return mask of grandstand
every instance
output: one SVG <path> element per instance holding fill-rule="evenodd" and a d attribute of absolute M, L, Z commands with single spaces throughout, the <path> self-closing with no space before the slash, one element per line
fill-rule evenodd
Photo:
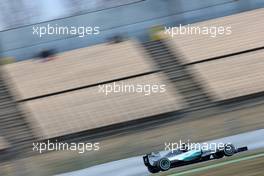
<path fill-rule="evenodd" d="M 178 35 L 168 41 L 168 45 L 182 58 L 182 62 L 186 64 L 194 63 L 203 61 L 214 58 L 245 51 L 263 47 L 264 45 L 263 25 L 264 23 L 264 8 L 255 10 L 241 13 L 229 16 L 219 18 L 193 24 L 189 26 L 224 26 L 222 27 L 231 26 L 232 31 L 231 35 L 220 35 L 213 38 L 208 35 Z"/>
<path fill-rule="evenodd" d="M 17 103 L 15 101 L 12 94 L 9 90 L 7 83 L 6 85 L 7 80 L 3 78 L 2 71 L 0 68 L 0 130 L 1 134 L 4 138 L 1 139 L 2 146 L 10 148 L 10 151 L 15 151 L 11 154 L 17 154 L 16 152 L 20 151 L 22 154 L 24 151 L 28 151 L 28 147 L 32 146 L 32 142 L 36 139 L 33 130 L 34 126 L 31 126 L 31 124 L 29 124 L 27 119 L 24 113 Z"/>
<path fill-rule="evenodd" d="M 57 55 L 58 59 L 51 62 L 46 62 L 42 64 L 35 60 L 28 60 L 4 66 L 4 70 L 11 83 L 10 87 L 17 90 L 12 91 L 16 94 L 16 100 L 22 100 L 35 97 L 76 88 L 105 82 L 137 75 L 144 74 L 151 72 L 156 71 L 149 58 L 144 56 L 144 51 L 133 41 L 129 40 L 121 43 L 113 44 L 102 44 L 70 51 Z"/>
<path fill-rule="evenodd" d="M 40 129 L 37 134 L 40 139 L 48 139 L 112 125 L 170 112 L 178 111 L 183 109 L 204 108 L 211 106 L 216 102 L 263 91 L 263 83 L 262 76 L 263 72 L 262 51 L 242 53 L 246 50 L 253 50 L 262 46 L 264 40 L 261 36 L 255 35 L 261 33 L 261 25 L 263 21 L 263 9 L 256 10 L 194 24 L 199 26 L 214 25 L 222 26 L 231 25 L 233 34 L 229 36 L 222 36 L 216 39 L 197 35 L 181 35 L 175 39 L 148 42 L 141 46 L 135 41 L 130 40 L 115 44 L 102 44 L 70 51 L 58 54 L 56 60 L 43 63 L 34 59 L 3 66 L 5 75 L 9 80 L 9 85 L 15 98 L 27 115 L 29 122 Z M 168 87 L 165 93 L 148 95 L 119 93 L 107 95 L 98 92 L 98 86 L 110 84 L 114 82 L 125 84 L 164 84 Z M 232 54 L 239 52 L 237 56 Z M 250 20 L 254 18 L 260 20 Z"/>
<path fill-rule="evenodd" d="M 168 87 L 167 83 L 163 82 L 164 78 L 161 74 L 154 74 L 122 81 L 123 84 L 154 84 L 159 83 L 167 85 L 167 91 L 164 93 L 157 93 L 150 95 L 145 95 L 137 93 L 113 93 L 106 96 L 104 93 L 98 93 L 98 87 L 94 87 L 50 97 L 29 101 L 25 103 L 25 105 L 29 111 L 29 117 L 37 121 L 43 132 L 43 138 L 45 139 L 52 138 L 69 134 L 101 127 L 133 120 L 154 115 L 181 109 L 183 106 L 180 95 L 176 96 L 171 89 L 173 89 Z"/>
<path fill-rule="evenodd" d="M 28 118 L 32 123 L 37 125 L 41 129 L 38 134 L 41 139 L 45 139 L 52 138 L 119 123 L 179 110 L 185 106 L 183 99 L 177 91 L 173 89 L 165 76 L 159 71 L 145 52 L 135 41 L 127 41 L 115 44 L 103 44 L 91 47 L 79 49 L 59 54 L 57 60 L 43 63 L 32 60 L 24 61 L 4 66 L 5 75 L 10 79 L 9 85 L 13 90 L 16 99 L 27 113 Z M 162 85 L 166 85 L 166 92 L 147 95 L 135 93 L 114 93 L 110 95 L 106 95 L 98 92 L 99 86 L 109 84 L 115 82 L 118 84 Z"/>
<path fill-rule="evenodd" d="M 215 102 L 225 100 L 231 99 L 264 91 L 263 86 L 263 72 L 264 68 L 263 64 L 264 34 L 263 36 L 264 12 L 264 8 L 255 10 L 203 22 L 192 24 L 192 26 L 232 26 L 232 35 L 224 35 L 213 38 L 209 36 L 199 35 L 179 35 L 176 37 L 168 39 L 164 42 L 174 54 L 176 59 L 188 70 L 192 73 L 193 77 L 199 82 L 203 89 Z"/>
<path fill-rule="evenodd" d="M 199 108 L 197 109 L 205 108 L 212 105 L 212 100 L 209 94 L 202 89 L 204 88 L 200 84 L 188 69 L 181 63 L 179 59 L 165 42 L 161 40 L 162 41 L 153 41 L 145 43 L 144 46 L 145 48 L 156 63 L 159 68 L 166 74 L 168 78 L 173 84 L 177 91 L 183 96 L 187 103 L 189 108 L 193 110 Z"/>
<path fill-rule="evenodd" d="M 1 112 L 0 124 L 1 129 L 5 129 L 5 137 L 11 146 L 25 143 L 30 144 L 34 139 L 43 140 L 61 137 L 82 132 L 94 130 L 129 122 L 140 123 L 136 120 L 143 119 L 161 120 L 163 114 L 174 112 L 172 120 L 178 117 L 175 112 L 186 112 L 216 106 L 219 101 L 231 99 L 264 91 L 264 85 L 263 39 L 264 9 L 260 9 L 194 24 L 201 26 L 210 26 L 214 25 L 221 26 L 232 25 L 232 35 L 213 38 L 197 35 L 180 35 L 172 39 L 165 39 L 141 43 L 131 40 L 113 44 L 106 43 L 59 53 L 56 59 L 45 63 L 36 58 L 1 66 L 1 97 L 0 108 L 7 110 Z M 105 85 L 115 83 L 123 84 L 133 84 L 166 85 L 166 92 L 147 95 L 140 93 L 118 93 L 106 95 L 99 92 L 99 85 Z M 0 139 L 0 150 L 6 146 Z"/>
<path fill-rule="evenodd" d="M 5 139 L 5 138 L 0 136 L 0 151 L 3 150 L 7 149 L 9 147 L 8 143 Z"/>
<path fill-rule="evenodd" d="M 214 95 L 217 100 L 224 100 L 238 97 L 252 94 L 264 91 L 264 57 L 264 50 L 259 50 L 261 51 L 257 51 L 243 54 L 209 62 L 200 63 L 193 66 L 196 71 L 197 75 L 199 75 L 203 84 L 205 84 L 208 90 Z"/>

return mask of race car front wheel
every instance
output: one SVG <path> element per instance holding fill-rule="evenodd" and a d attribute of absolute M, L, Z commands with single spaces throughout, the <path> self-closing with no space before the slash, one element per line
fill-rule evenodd
<path fill-rule="evenodd" d="M 149 172 L 153 173 L 157 173 L 161 170 L 159 168 L 150 166 L 148 168 Z"/>
<path fill-rule="evenodd" d="M 159 160 L 159 166 L 160 170 L 165 171 L 169 170 L 171 165 L 171 164 L 170 160 L 166 158 L 163 158 Z"/>
<path fill-rule="evenodd" d="M 226 144 L 223 151 L 225 156 L 231 156 L 235 154 L 236 150 L 234 146 L 235 145 L 230 144 Z"/>

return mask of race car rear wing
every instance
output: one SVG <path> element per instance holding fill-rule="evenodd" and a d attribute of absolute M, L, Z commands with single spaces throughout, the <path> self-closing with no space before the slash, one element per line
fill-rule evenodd
<path fill-rule="evenodd" d="M 241 147 L 236 149 L 236 153 L 243 152 L 248 150 L 248 147 L 246 145 L 245 147 Z"/>

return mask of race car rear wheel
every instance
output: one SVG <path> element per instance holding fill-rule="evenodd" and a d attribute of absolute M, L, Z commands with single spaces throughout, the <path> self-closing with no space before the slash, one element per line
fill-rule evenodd
<path fill-rule="evenodd" d="M 161 170 L 159 168 L 150 166 L 148 168 L 149 172 L 153 173 L 157 173 Z"/>
<path fill-rule="evenodd" d="M 234 155 L 236 150 L 234 146 L 235 145 L 230 144 L 226 144 L 223 151 L 225 156 L 230 156 Z"/>
<path fill-rule="evenodd" d="M 160 169 L 160 170 L 165 171 L 169 170 L 171 165 L 171 164 L 170 160 L 166 158 L 161 158 L 163 159 L 160 159 L 158 164 Z"/>
<path fill-rule="evenodd" d="M 224 153 L 220 151 L 219 151 L 215 153 L 214 152 L 213 156 L 215 159 L 219 159 L 224 157 Z"/>
<path fill-rule="evenodd" d="M 200 159 L 203 161 L 207 161 L 211 159 L 211 155 L 207 155 L 209 156 L 205 156 Z"/>

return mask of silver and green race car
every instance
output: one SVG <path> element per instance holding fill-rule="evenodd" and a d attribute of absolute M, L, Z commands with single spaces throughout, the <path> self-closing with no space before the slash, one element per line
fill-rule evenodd
<path fill-rule="evenodd" d="M 178 149 L 174 151 L 166 151 L 156 152 L 158 153 L 153 152 L 142 157 L 145 165 L 151 173 L 156 173 L 160 171 L 166 171 L 170 169 L 170 168 L 177 167 L 194 163 L 210 160 L 215 159 L 219 159 L 225 156 L 231 156 L 239 152 L 246 151 L 247 147 L 236 148 L 234 145 L 229 143 L 230 144 L 226 144 L 222 147 L 221 147 L 214 149 L 195 149 L 191 148 L 189 149 L 185 146 Z"/>

